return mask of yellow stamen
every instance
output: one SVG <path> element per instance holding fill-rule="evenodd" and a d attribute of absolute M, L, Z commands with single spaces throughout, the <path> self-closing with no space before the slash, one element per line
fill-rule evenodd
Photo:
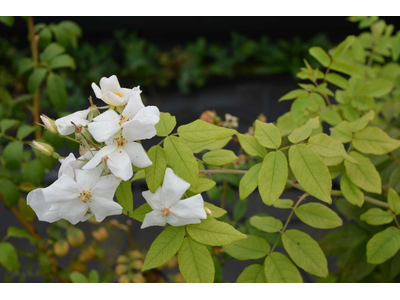
<path fill-rule="evenodd" d="M 114 94 L 120 97 L 122 97 L 122 94 L 117 92 L 114 92 Z"/>
<path fill-rule="evenodd" d="M 92 195 L 90 191 L 91 190 L 83 190 L 79 195 L 80 198 L 83 203 L 86 203 L 92 201 L 90 200 L 92 196 Z"/>

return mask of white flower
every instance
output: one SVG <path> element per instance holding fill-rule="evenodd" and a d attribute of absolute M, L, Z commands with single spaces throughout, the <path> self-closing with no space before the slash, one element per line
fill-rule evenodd
<path fill-rule="evenodd" d="M 169 168 L 167 168 L 165 173 L 164 180 L 162 187 L 159 187 L 155 193 L 148 191 L 141 193 L 153 210 L 152 212 L 146 214 L 141 227 L 142 229 L 150 226 L 163 226 L 167 223 L 173 226 L 181 226 L 189 224 L 196 224 L 201 222 L 200 219 L 206 219 L 207 217 L 204 207 L 204 202 L 201 194 L 182 200 L 180 200 L 182 196 L 191 185 L 179 177 Z"/>
<path fill-rule="evenodd" d="M 45 201 L 51 204 L 49 211 L 59 210 L 58 214 L 62 218 L 68 221 L 74 225 L 80 221 L 85 220 L 93 214 L 98 222 L 101 222 L 106 216 L 122 214 L 122 207 L 117 203 L 113 201 L 115 191 L 118 186 L 120 181 L 111 175 L 107 176 L 101 176 L 103 169 L 101 166 L 92 170 L 75 170 L 75 180 L 64 173 L 60 178 L 47 188 L 42 189 Z"/>
<path fill-rule="evenodd" d="M 122 129 L 125 137 L 132 141 L 138 140 L 149 139 L 156 135 L 155 125 L 160 121 L 160 110 L 155 106 L 149 106 L 145 107 L 143 104 L 139 93 L 133 91 L 130 95 L 129 101 L 121 115 L 120 115 L 113 110 L 109 110 L 105 112 L 93 119 L 93 122 L 88 125 L 88 130 L 97 142 L 103 142 L 112 137 Z"/>
<path fill-rule="evenodd" d="M 72 121 L 76 126 L 81 127 L 85 126 L 90 123 L 86 118 L 87 118 L 87 116 L 90 111 L 90 109 L 85 109 L 87 110 L 78 111 L 74 113 L 58 119 L 54 122 L 57 127 L 58 131 L 61 135 L 68 135 L 72 134 L 75 130 L 75 128 L 73 124 L 72 125 Z"/>
<path fill-rule="evenodd" d="M 108 78 L 106 77 L 101 78 L 100 83 L 100 88 L 94 83 L 92 83 L 92 88 L 97 98 L 102 100 L 106 103 L 110 105 L 117 106 L 121 106 L 127 103 L 128 99 L 129 99 L 129 95 L 132 90 L 136 91 L 140 93 L 139 87 L 132 89 L 125 88 L 121 88 L 118 80 L 116 76 L 113 75 Z"/>

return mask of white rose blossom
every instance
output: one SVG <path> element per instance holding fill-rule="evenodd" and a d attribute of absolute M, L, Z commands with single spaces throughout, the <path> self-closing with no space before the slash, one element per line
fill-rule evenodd
<path fill-rule="evenodd" d="M 204 207 L 204 202 L 201 194 L 196 195 L 186 199 L 180 200 L 183 195 L 190 186 L 190 184 L 178 176 L 169 167 L 166 170 L 162 187 L 158 188 L 155 193 L 148 191 L 143 192 L 142 195 L 153 210 L 152 212 L 146 214 L 141 227 L 142 229 L 150 226 L 163 226 L 167 223 L 173 226 L 181 226 L 189 224 L 196 224 L 201 222 L 201 219 L 206 219 L 207 217 Z"/>
<path fill-rule="evenodd" d="M 100 83 L 100 89 L 96 83 L 92 83 L 92 88 L 97 98 L 102 100 L 106 103 L 110 105 L 117 106 L 122 106 L 128 102 L 130 92 L 133 90 L 139 91 L 138 87 L 131 89 L 125 88 L 121 88 L 118 80 L 116 76 L 114 74 L 108 78 L 106 77 L 101 78 Z"/>
<path fill-rule="evenodd" d="M 90 111 L 90 107 L 89 109 L 78 111 L 74 113 L 58 119 L 54 122 L 57 127 L 58 132 L 62 135 L 69 135 L 75 132 L 75 127 L 73 123 L 78 127 L 83 127 L 89 124 L 90 123 L 87 119 L 87 115 L 88 115 Z"/>

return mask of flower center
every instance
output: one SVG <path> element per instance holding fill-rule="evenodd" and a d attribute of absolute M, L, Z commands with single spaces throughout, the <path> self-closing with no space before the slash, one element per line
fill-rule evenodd
<path fill-rule="evenodd" d="M 90 201 L 90 200 L 92 196 L 91 192 L 89 191 L 91 190 L 83 190 L 79 195 L 80 198 L 83 203 L 91 202 Z"/>
<path fill-rule="evenodd" d="M 102 159 L 105 161 L 103 162 L 107 164 L 107 162 L 109 158 L 110 157 L 106 156 Z"/>
<path fill-rule="evenodd" d="M 122 97 L 122 94 L 117 92 L 114 92 L 114 94 L 120 97 Z"/>
<path fill-rule="evenodd" d="M 119 122 L 119 126 L 121 126 L 121 125 L 129 120 L 129 117 L 127 116 L 123 116 L 123 114 L 120 118 Z"/>
<path fill-rule="evenodd" d="M 165 208 L 167 207 L 163 208 L 162 212 L 164 213 L 162 215 L 163 217 L 168 215 L 170 212 L 169 208 Z"/>
<path fill-rule="evenodd" d="M 119 136 L 113 139 L 113 140 L 117 145 L 119 147 L 123 147 L 127 142 L 127 141 L 122 135 L 120 136 Z"/>

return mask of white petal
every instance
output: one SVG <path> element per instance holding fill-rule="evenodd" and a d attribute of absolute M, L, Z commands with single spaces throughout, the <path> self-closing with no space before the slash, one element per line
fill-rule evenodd
<path fill-rule="evenodd" d="M 79 198 L 79 193 L 81 192 L 81 188 L 79 186 L 75 181 L 65 174 L 63 174 L 58 180 L 48 187 L 43 189 L 43 194 L 46 202 L 54 202 L 71 201 Z"/>
<path fill-rule="evenodd" d="M 103 142 L 109 138 L 114 136 L 121 128 L 119 125 L 119 115 L 115 112 L 111 110 L 110 110 L 99 116 L 101 116 L 107 113 L 108 115 L 112 115 L 113 117 L 108 120 L 102 121 L 96 121 L 96 117 L 88 126 L 88 129 L 96 141 L 101 142 Z M 114 114 L 117 115 L 118 120 L 114 120 Z"/>
<path fill-rule="evenodd" d="M 62 218 L 68 221 L 72 224 L 74 225 L 81 221 L 88 210 L 89 206 L 87 203 L 84 203 L 80 200 L 75 200 L 77 201 L 72 201 L 68 202 L 60 208 L 59 214 L 61 218 Z"/>
<path fill-rule="evenodd" d="M 96 83 L 95 85 L 94 81 L 91 86 L 95 94 L 98 99 L 102 99 L 102 93 L 100 89 Z"/>
<path fill-rule="evenodd" d="M 160 211 L 164 208 L 164 206 L 161 201 L 161 187 L 159 187 L 154 194 L 150 190 L 142 192 L 142 195 L 153 210 Z"/>
<path fill-rule="evenodd" d="M 166 223 L 166 217 L 162 217 L 162 212 L 160 211 L 153 211 L 151 212 L 146 214 L 143 222 L 141 226 L 141 230 L 142 229 L 152 226 L 164 226 Z"/>
<path fill-rule="evenodd" d="M 79 169 L 75 170 L 75 175 L 77 184 L 80 186 L 82 190 L 89 190 L 93 188 L 97 183 L 100 179 L 100 177 L 103 171 L 103 166 L 101 165 L 93 169 L 83 170 Z"/>
<path fill-rule="evenodd" d="M 135 141 L 140 140 L 149 139 L 155 136 L 157 132 L 155 126 L 151 124 L 146 124 L 138 120 L 132 120 L 122 124 L 123 130 L 123 135 L 127 140 L 132 142 Z"/>
<path fill-rule="evenodd" d="M 144 168 L 149 166 L 153 164 L 152 163 L 144 149 L 142 145 L 138 143 L 132 142 L 134 143 L 128 143 L 124 145 L 124 149 L 127 153 L 133 165 L 134 165 L 140 168 Z"/>
<path fill-rule="evenodd" d="M 116 76 L 114 75 L 113 75 L 108 78 L 106 77 L 101 78 L 100 83 L 101 91 L 102 89 L 103 93 L 107 91 L 118 92 L 119 92 L 120 88 L 121 88 L 118 80 Z"/>
<path fill-rule="evenodd" d="M 61 217 L 59 215 L 59 211 L 57 210 L 55 211 L 51 211 L 44 213 L 44 214 L 41 221 L 45 221 L 51 223 L 55 222 L 61 219 Z"/>
<path fill-rule="evenodd" d="M 201 223 L 200 219 L 196 218 L 182 218 L 177 216 L 173 213 L 171 213 L 166 217 L 167 219 L 167 223 L 168 223 L 173 226 L 181 226 L 191 224 L 197 224 Z"/>
<path fill-rule="evenodd" d="M 58 131 L 61 135 L 67 135 L 71 134 L 76 130 L 71 122 L 71 121 L 75 123 L 78 126 L 84 126 L 88 124 L 90 122 L 86 120 L 86 119 L 90 109 L 79 111 L 78 111 L 74 113 L 58 119 L 55 121 Z"/>
<path fill-rule="evenodd" d="M 32 191 L 28 193 L 27 198 L 27 204 L 33 209 L 37 216 L 40 221 L 44 221 L 43 216 L 46 212 L 48 212 L 50 208 L 50 203 L 45 202 L 44 196 L 42 190 L 44 190 L 40 188 Z"/>
<path fill-rule="evenodd" d="M 109 104 L 115 106 L 121 106 L 125 104 L 128 100 L 128 98 L 126 96 L 125 98 L 121 97 L 113 92 L 109 91 L 103 93 L 102 97 L 103 101 L 104 101 Z"/>
<path fill-rule="evenodd" d="M 190 184 L 175 174 L 172 169 L 168 168 L 166 170 L 162 187 L 161 197 L 162 201 L 166 207 L 170 208 L 176 204 L 180 200 L 182 196 L 190 186 Z"/>
<path fill-rule="evenodd" d="M 143 108 L 134 116 L 133 120 L 137 120 L 145 124 L 150 124 L 155 125 L 159 122 L 160 118 L 160 112 L 157 106 L 148 106 Z"/>
<path fill-rule="evenodd" d="M 96 184 L 91 190 L 93 197 L 100 197 L 113 200 L 114 195 L 116 190 L 121 181 L 121 180 L 117 179 L 114 175 L 110 175 L 106 176 L 102 176 L 98 182 Z"/>
<path fill-rule="evenodd" d="M 73 179 L 74 179 L 74 169 L 72 164 L 71 166 L 71 162 L 77 161 L 73 153 L 70 153 L 65 159 L 61 159 L 59 160 L 61 164 L 58 174 L 58 178 L 60 178 L 64 173 Z"/>
<path fill-rule="evenodd" d="M 110 170 L 114 175 L 115 176 L 125 181 L 129 180 L 133 175 L 132 165 L 129 156 L 126 151 L 122 148 L 117 148 L 116 150 L 108 155 L 107 165 Z"/>
<path fill-rule="evenodd" d="M 112 123 L 118 124 L 121 116 L 118 113 L 111 109 L 109 109 L 93 119 L 94 122 L 114 122 Z"/>
<path fill-rule="evenodd" d="M 100 197 L 94 197 L 90 203 L 89 204 L 91 210 L 95 216 L 97 222 L 99 222 L 103 221 L 105 217 L 113 215 L 118 215 L 122 213 L 122 206 L 112 200 L 105 199 Z"/>
<path fill-rule="evenodd" d="M 95 155 L 86 165 L 82 167 L 84 170 L 88 169 L 92 169 L 98 166 L 102 161 L 103 157 L 109 154 L 114 151 L 118 147 L 115 145 L 108 145 L 110 146 L 106 146 L 99 150 Z"/>
<path fill-rule="evenodd" d="M 143 108 L 145 107 L 141 99 L 140 95 L 141 91 L 133 89 L 130 91 L 128 103 L 123 112 L 122 111 L 122 115 L 127 116 L 131 119 Z"/>
<path fill-rule="evenodd" d="M 207 217 L 204 207 L 204 202 L 202 197 L 201 194 L 199 194 L 194 196 L 180 201 L 170 208 L 170 212 L 179 217 L 183 218 L 187 218 L 206 219 Z"/>

